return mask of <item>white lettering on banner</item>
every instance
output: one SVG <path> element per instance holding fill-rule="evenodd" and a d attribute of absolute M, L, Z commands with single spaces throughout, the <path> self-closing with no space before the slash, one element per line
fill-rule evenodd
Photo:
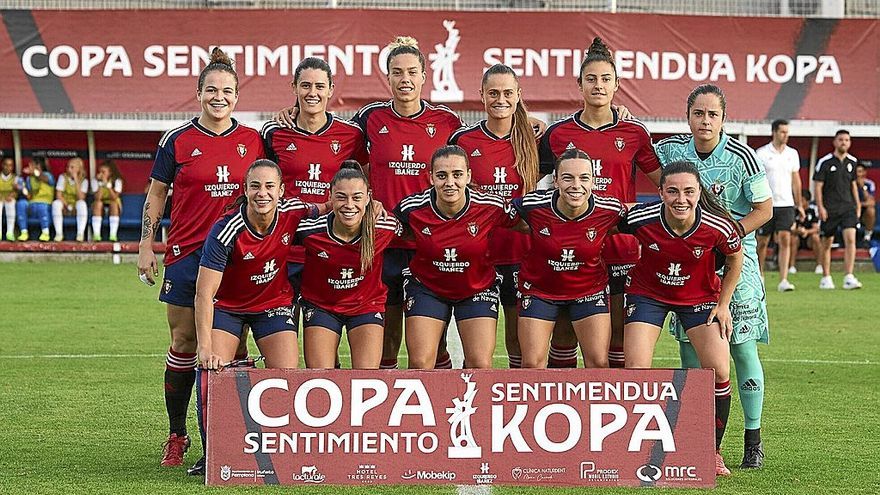
<path fill-rule="evenodd" d="M 746 54 L 745 60 L 735 59 L 729 53 L 703 53 L 667 51 L 643 51 L 619 49 L 614 54 L 619 77 L 625 79 L 675 81 L 685 78 L 696 82 L 711 81 L 737 82 L 737 69 L 745 71 L 745 82 L 772 83 L 781 84 L 789 82 L 822 84 L 828 82 L 838 85 L 843 83 L 841 70 L 835 55 Z M 301 60 L 308 57 L 318 57 L 327 60 L 335 74 L 369 77 L 378 72 L 385 74 L 388 49 L 372 44 L 355 44 L 337 45 L 308 44 L 275 46 L 257 45 L 219 45 L 235 62 L 236 70 L 245 77 L 262 76 L 290 76 Z M 20 63 L 23 71 L 30 77 L 99 77 L 133 77 L 133 65 L 128 51 L 121 45 L 64 45 L 51 46 L 31 45 L 22 52 Z M 585 51 L 581 48 L 566 48 L 490 47 L 482 52 L 484 70 L 497 63 L 503 63 L 512 67 L 517 75 L 527 77 L 568 77 L 577 75 Z M 208 63 L 212 46 L 152 44 L 146 47 L 142 54 L 142 74 L 148 78 L 169 77 L 196 77 Z M 443 101 L 461 101 L 451 70 L 452 63 L 459 58 L 474 54 L 455 52 L 458 29 L 451 27 L 446 45 L 437 43 L 438 54 L 431 54 L 436 76 L 444 79 L 434 82 L 445 89 Z"/>

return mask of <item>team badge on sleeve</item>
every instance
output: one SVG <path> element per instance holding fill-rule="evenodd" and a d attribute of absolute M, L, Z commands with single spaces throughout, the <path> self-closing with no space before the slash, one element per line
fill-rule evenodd
<path fill-rule="evenodd" d="M 625 146 L 625 142 L 623 138 L 621 137 L 616 137 L 615 140 L 615 145 L 618 151 L 622 152 Z"/>
<path fill-rule="evenodd" d="M 247 153 L 247 149 L 245 145 L 240 143 L 237 146 L 237 150 L 239 155 L 243 158 Z"/>
<path fill-rule="evenodd" d="M 339 141 L 338 140 L 334 140 L 330 143 L 330 147 L 331 151 L 335 154 L 339 153 L 341 149 L 341 145 Z"/>
<path fill-rule="evenodd" d="M 478 232 L 478 227 L 476 223 L 474 222 L 469 222 L 467 228 L 469 233 L 475 238 Z"/>

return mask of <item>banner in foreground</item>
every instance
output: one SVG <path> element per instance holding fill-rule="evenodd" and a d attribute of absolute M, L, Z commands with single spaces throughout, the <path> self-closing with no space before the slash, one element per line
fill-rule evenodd
<path fill-rule="evenodd" d="M 409 371 L 261 370 L 212 372 L 209 378 L 207 483 L 211 485 L 240 484 L 379 484 L 537 485 L 552 486 L 645 486 L 712 487 L 715 483 L 714 458 L 713 377 L 712 370 L 570 370 L 467 370 Z"/>

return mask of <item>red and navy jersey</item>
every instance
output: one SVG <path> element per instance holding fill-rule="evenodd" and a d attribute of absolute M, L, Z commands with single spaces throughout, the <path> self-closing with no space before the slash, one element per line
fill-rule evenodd
<path fill-rule="evenodd" d="M 595 129 L 580 122 L 581 111 L 552 124 L 541 139 L 539 150 L 542 174 L 552 173 L 556 159 L 567 149 L 576 148 L 585 152 L 592 158 L 594 171 L 594 193 L 616 198 L 623 203 L 636 202 L 636 185 L 635 174 L 638 167 L 645 175 L 661 168 L 653 147 L 650 134 L 642 123 L 633 119 L 618 120 L 617 111 L 613 111 L 613 122 Z M 603 254 L 606 263 L 615 264 L 633 263 L 639 258 L 638 241 L 626 235 L 616 235 L 607 239 Z"/>
<path fill-rule="evenodd" d="M 344 160 L 353 159 L 364 165 L 368 162 L 363 134 L 357 125 L 327 113 L 327 124 L 315 133 L 298 128 L 283 128 L 272 121 L 266 123 L 261 131 L 268 157 L 276 161 L 281 169 L 286 197 L 296 197 L 303 201 L 314 203 L 325 203 L 329 198 L 330 182 Z M 300 263 L 304 262 L 302 246 L 292 246 L 289 261 Z"/>
<path fill-rule="evenodd" d="M 602 291 L 609 282 L 606 265 L 601 255 L 603 245 L 610 229 L 617 225 L 627 209 L 617 198 L 593 195 L 589 197 L 587 210 L 577 218 L 569 219 L 558 210 L 559 190 L 535 191 L 513 201 L 512 206 L 529 225 L 531 232 L 531 249 L 524 259 L 518 277 L 521 294 L 552 300 L 573 300 Z"/>
<path fill-rule="evenodd" d="M 164 262 L 167 267 L 201 247 L 214 222 L 223 215 L 226 208 L 243 192 L 241 188 L 248 167 L 256 160 L 264 157 L 264 149 L 258 132 L 233 120 L 230 128 L 219 135 L 198 124 L 199 119 L 195 118 L 180 127 L 167 131 L 160 140 L 150 178 L 174 186 L 171 213 L 171 223 Z"/>
<path fill-rule="evenodd" d="M 627 278 L 626 293 L 645 296 L 668 304 L 679 305 L 694 305 L 718 301 L 720 293 L 720 280 L 716 272 L 716 256 L 724 257 L 741 250 L 741 240 L 732 223 L 727 219 L 705 211 L 698 206 L 696 210 L 696 220 L 691 229 L 682 235 L 676 234 L 666 221 L 663 202 L 654 202 L 633 207 L 619 225 L 620 231 L 633 234 L 640 241 L 643 255 L 629 273 Z"/>
<path fill-rule="evenodd" d="M 474 125 L 457 130 L 449 139 L 449 144 L 459 145 L 468 153 L 473 185 L 483 192 L 498 195 L 507 201 L 521 197 L 524 193 L 523 181 L 516 168 L 515 157 L 509 134 L 502 137 L 497 136 L 490 131 L 484 120 Z M 490 255 L 495 265 L 519 264 L 529 249 L 529 235 L 505 229 L 493 231 L 490 235 Z"/>
<path fill-rule="evenodd" d="M 451 300 L 461 300 L 472 296 L 491 286 L 496 276 L 495 269 L 488 252 L 490 232 L 496 228 L 510 227 L 518 223 L 519 217 L 501 198 L 476 191 L 465 190 L 466 198 L 465 206 L 455 217 L 447 218 L 438 209 L 435 189 L 430 189 L 405 198 L 394 211 L 404 225 L 409 227 L 415 238 L 416 252 L 409 266 L 410 273 L 429 289 L 439 296 Z"/>
<path fill-rule="evenodd" d="M 454 112 L 443 106 L 433 106 L 422 100 L 420 112 L 406 117 L 396 113 L 390 101 L 373 103 L 362 108 L 353 119 L 365 134 L 370 165 L 369 169 L 373 198 L 383 203 L 384 207 L 389 210 L 395 208 L 404 197 L 420 192 L 430 185 L 430 159 L 435 150 L 445 145 L 452 133 L 464 124 Z M 391 247 L 414 248 L 411 243 L 395 241 Z"/>
<path fill-rule="evenodd" d="M 272 224 L 265 234 L 259 234 L 247 220 L 246 205 L 230 212 L 214 224 L 205 242 L 200 265 L 223 273 L 223 278 L 215 298 L 215 306 L 226 311 L 237 313 L 254 313 L 291 304 L 293 297 L 292 290 L 287 278 L 286 258 L 296 230 L 303 218 L 314 215 L 317 211 L 316 206 L 293 199 L 284 199 L 279 206 Z"/>
<path fill-rule="evenodd" d="M 302 277 L 301 295 L 303 299 L 329 312 L 350 316 L 385 311 L 387 289 L 382 280 L 383 252 L 392 240 L 402 235 L 402 225 L 395 219 L 377 220 L 374 232 L 374 254 L 372 267 L 365 272 L 361 272 L 361 237 L 357 236 L 350 241 L 345 241 L 334 234 L 332 228 L 334 217 L 332 212 L 316 219 L 302 221 L 296 233 L 295 243 L 305 247 L 305 262 Z"/>

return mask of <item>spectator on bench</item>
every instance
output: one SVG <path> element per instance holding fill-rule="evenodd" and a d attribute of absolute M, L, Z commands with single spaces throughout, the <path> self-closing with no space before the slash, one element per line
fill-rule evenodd
<path fill-rule="evenodd" d="M 876 192 L 876 186 L 873 180 L 867 178 L 867 165 L 863 162 L 856 164 L 856 181 L 859 193 L 862 208 L 860 220 L 864 232 L 862 241 L 866 244 L 870 242 L 873 232 L 876 220 L 875 198 Z"/>
<path fill-rule="evenodd" d="M 63 217 L 76 214 L 76 242 L 83 242 L 88 214 L 88 210 L 85 199 L 88 191 L 88 183 L 85 177 L 84 164 L 82 159 L 77 156 L 68 161 L 66 172 L 59 177 L 55 189 L 55 199 L 52 203 L 52 216 L 55 233 L 55 242 L 63 241 Z"/>
<path fill-rule="evenodd" d="M 120 222 L 121 208 L 122 210 L 121 194 L 123 190 L 123 179 L 115 164 L 112 160 L 106 160 L 100 165 L 95 178 L 91 182 L 91 189 L 94 196 L 92 207 L 92 222 L 93 240 L 97 242 L 102 240 L 101 232 L 103 209 L 107 207 L 109 215 L 109 241 L 116 242 Z"/>
<path fill-rule="evenodd" d="M 819 220 L 818 209 L 815 202 L 811 201 L 811 193 L 807 188 L 801 191 L 800 205 L 805 214 L 802 218 L 798 218 L 795 229 L 795 234 L 791 238 L 791 253 L 788 271 L 789 274 L 797 274 L 796 263 L 797 254 L 800 249 L 812 249 L 816 259 L 817 265 L 814 273 L 822 274 L 821 257 L 821 243 L 819 233 Z"/>
<path fill-rule="evenodd" d="M 6 230 L 5 239 L 8 241 L 14 241 L 15 215 L 15 202 L 18 192 L 15 187 L 16 179 L 14 168 L 15 164 L 13 158 L 4 158 L 0 167 L 0 209 L 5 210 Z"/>
<path fill-rule="evenodd" d="M 36 157 L 22 170 L 22 174 L 17 181 L 20 192 L 20 196 L 16 205 L 16 209 L 20 232 L 18 241 L 25 241 L 29 240 L 28 225 L 28 215 L 36 215 L 39 219 L 41 231 L 39 240 L 45 242 L 50 240 L 49 227 L 49 207 L 54 198 L 54 191 L 55 181 L 53 175 L 49 172 L 45 157 Z"/>

